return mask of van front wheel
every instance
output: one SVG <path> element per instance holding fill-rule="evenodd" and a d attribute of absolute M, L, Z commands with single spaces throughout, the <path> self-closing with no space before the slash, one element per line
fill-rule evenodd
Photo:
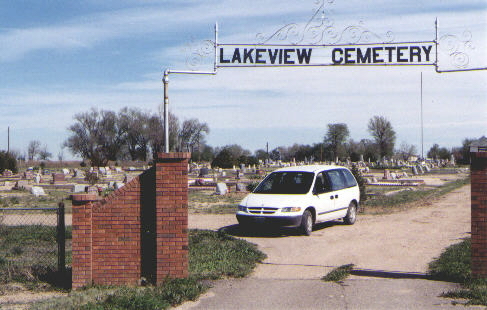
<path fill-rule="evenodd" d="M 302 231 L 306 236 L 310 236 L 312 231 L 313 225 L 313 219 L 312 215 L 309 210 L 305 210 L 302 216 L 302 219 L 300 227 Z"/>

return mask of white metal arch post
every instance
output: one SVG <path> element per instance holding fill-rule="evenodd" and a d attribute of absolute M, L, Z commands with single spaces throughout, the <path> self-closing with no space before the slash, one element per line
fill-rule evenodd
<path fill-rule="evenodd" d="M 218 35 L 218 25 L 219 24 L 215 23 L 215 28 L 214 49 L 215 53 L 214 58 L 214 64 L 213 71 L 197 71 L 173 70 L 167 69 L 164 71 L 164 75 L 162 80 L 164 87 L 164 152 L 169 153 L 169 100 L 168 90 L 169 78 L 169 74 L 181 74 L 204 75 L 216 75 L 217 71 L 217 57 Z"/>

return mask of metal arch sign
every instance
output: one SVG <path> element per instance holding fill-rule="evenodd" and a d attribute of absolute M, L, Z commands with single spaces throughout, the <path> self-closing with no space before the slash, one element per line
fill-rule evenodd
<path fill-rule="evenodd" d="M 366 44 L 334 45 L 275 45 L 259 44 L 255 45 L 245 44 L 218 44 L 217 49 L 217 67 L 266 67 L 307 66 L 325 66 L 348 65 L 370 66 L 393 65 L 435 65 L 434 42 L 423 41 L 421 42 L 386 43 Z"/>

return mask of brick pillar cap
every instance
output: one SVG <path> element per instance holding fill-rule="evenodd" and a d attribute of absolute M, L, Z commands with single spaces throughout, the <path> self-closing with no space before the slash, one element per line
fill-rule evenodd
<path fill-rule="evenodd" d="M 98 201 L 102 199 L 102 197 L 96 194 L 86 194 L 80 193 L 82 194 L 72 194 L 71 196 L 73 203 L 84 204 L 95 201 Z"/>
<path fill-rule="evenodd" d="M 165 153 L 159 152 L 161 153 L 157 153 L 157 158 L 158 160 L 171 159 L 190 159 L 191 157 L 191 153 L 189 152 L 179 152 Z"/>

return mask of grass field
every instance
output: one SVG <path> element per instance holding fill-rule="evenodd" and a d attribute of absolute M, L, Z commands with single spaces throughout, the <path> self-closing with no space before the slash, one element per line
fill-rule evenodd
<path fill-rule="evenodd" d="M 162 286 L 130 287 L 91 287 L 81 290 L 72 292 L 67 296 L 33 304 L 33 309 L 162 309 L 166 309 L 187 300 L 193 300 L 209 288 L 208 280 L 212 280 L 229 277 L 243 277 L 249 274 L 255 268 L 256 264 L 266 258 L 265 254 L 259 251 L 256 246 L 241 239 L 238 239 L 220 232 L 201 230 L 191 230 L 189 234 L 189 268 L 190 276 L 185 279 L 167 279 Z"/>
<path fill-rule="evenodd" d="M 473 279 L 471 275 L 471 241 L 470 238 L 449 247 L 442 253 L 438 259 L 430 263 L 429 268 L 429 273 L 433 279 L 461 283 L 464 289 L 448 292 L 443 294 L 444 297 L 466 299 L 469 304 L 487 306 L 487 279 Z"/>
<path fill-rule="evenodd" d="M 419 206 L 423 203 L 430 201 L 470 183 L 470 177 L 466 177 L 451 181 L 437 187 L 423 187 L 415 188 L 412 190 L 405 190 L 392 195 L 384 195 L 384 193 L 378 192 L 378 194 L 372 197 L 361 204 L 362 210 L 367 214 L 382 214 L 395 212 L 407 209 L 412 207 Z M 387 188 L 382 191 L 387 192 Z"/>

